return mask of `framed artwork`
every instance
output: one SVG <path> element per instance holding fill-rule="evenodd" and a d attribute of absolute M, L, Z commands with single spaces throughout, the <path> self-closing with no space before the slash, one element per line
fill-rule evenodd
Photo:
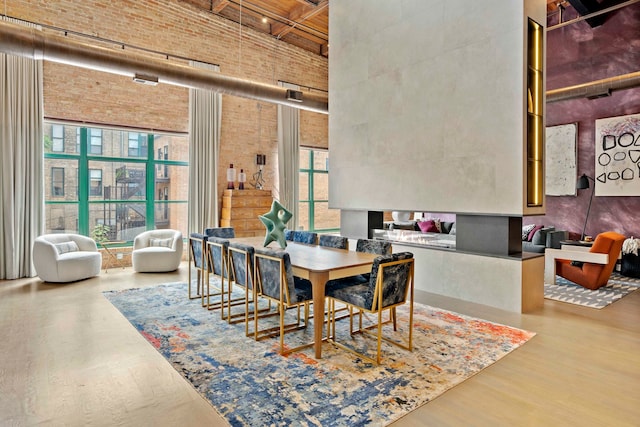
<path fill-rule="evenodd" d="M 595 196 L 640 196 L 640 114 L 629 115 L 596 120 L 595 133 L 596 142 L 595 147 Z"/>
<path fill-rule="evenodd" d="M 545 163 L 546 195 L 553 196 L 559 196 L 576 195 L 577 163 L 577 123 L 546 127 Z"/>

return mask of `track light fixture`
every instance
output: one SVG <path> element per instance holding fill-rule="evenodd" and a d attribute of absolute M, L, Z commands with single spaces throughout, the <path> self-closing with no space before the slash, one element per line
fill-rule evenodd
<path fill-rule="evenodd" d="M 139 73 L 136 73 L 133 78 L 133 81 L 137 83 L 153 86 L 156 86 L 158 83 L 158 77 L 156 76 L 152 76 Z"/>

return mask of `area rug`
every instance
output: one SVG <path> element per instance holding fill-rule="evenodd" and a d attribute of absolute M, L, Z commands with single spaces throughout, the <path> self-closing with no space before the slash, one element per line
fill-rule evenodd
<path fill-rule="evenodd" d="M 545 298 L 592 308 L 601 309 L 609 305 L 636 290 L 640 287 L 640 280 L 623 276 L 617 273 L 613 273 L 606 285 L 596 290 L 592 290 L 585 288 L 559 276 L 556 277 L 556 285 L 544 283 L 544 292 Z"/>
<path fill-rule="evenodd" d="M 187 283 L 170 283 L 144 288 L 105 292 L 105 296 L 129 321 L 169 362 L 232 426 L 384 426 L 426 403 L 500 359 L 533 337 L 534 333 L 423 305 L 416 304 L 414 311 L 414 351 L 410 352 L 383 343 L 383 363 L 377 367 L 328 343 L 323 344 L 323 359 L 314 359 L 312 348 L 284 356 L 279 355 L 277 338 L 257 342 L 244 336 L 244 323 L 230 325 L 220 319 L 219 311 L 207 311 L 200 306 L 200 301 L 187 299 Z M 368 352 L 375 351 L 375 341 L 369 337 L 349 338 L 348 319 L 337 322 L 337 335 L 341 340 Z M 313 325 L 306 330 L 286 335 L 285 340 L 290 347 L 313 339 Z M 408 306 L 397 310 L 399 334 L 406 334 Z"/>

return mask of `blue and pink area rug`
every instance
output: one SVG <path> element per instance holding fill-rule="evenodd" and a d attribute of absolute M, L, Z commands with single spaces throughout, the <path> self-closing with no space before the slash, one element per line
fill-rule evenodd
<path fill-rule="evenodd" d="M 257 342 L 244 336 L 244 323 L 231 325 L 220 319 L 219 311 L 208 311 L 201 307 L 200 301 L 187 299 L 187 283 L 171 283 L 144 288 L 105 292 L 106 297 L 142 335 L 232 426 L 384 426 L 423 405 L 497 361 L 532 338 L 534 333 L 423 305 L 416 304 L 414 312 L 414 351 L 410 352 L 383 343 L 383 363 L 376 367 L 326 342 L 323 347 L 323 359 L 315 360 L 312 348 L 284 356 L 279 355 L 277 338 Z M 337 322 L 337 335 L 341 341 L 375 353 L 375 340 L 370 337 L 349 338 L 348 319 Z M 314 331 L 311 325 L 307 330 L 287 334 L 284 341 L 290 346 L 311 341 Z M 406 335 L 408 319 L 408 305 L 398 310 L 398 328 L 400 334 Z"/>

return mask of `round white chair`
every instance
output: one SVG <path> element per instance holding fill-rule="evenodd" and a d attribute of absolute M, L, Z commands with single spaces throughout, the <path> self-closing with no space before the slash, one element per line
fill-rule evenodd
<path fill-rule="evenodd" d="M 134 240 L 134 244 L 132 254 L 132 262 L 134 271 L 139 272 L 167 272 L 176 270 L 179 266 L 183 253 L 183 243 L 182 234 L 180 231 L 169 229 L 159 229 L 142 232 Z"/>
<path fill-rule="evenodd" d="M 32 253 L 33 257 L 33 263 L 37 274 L 44 282 L 63 283 L 77 281 L 96 276 L 100 273 L 102 257 L 94 240 L 88 237 L 76 234 L 62 233 L 60 234 L 48 234 L 37 237 L 34 241 Z"/>

